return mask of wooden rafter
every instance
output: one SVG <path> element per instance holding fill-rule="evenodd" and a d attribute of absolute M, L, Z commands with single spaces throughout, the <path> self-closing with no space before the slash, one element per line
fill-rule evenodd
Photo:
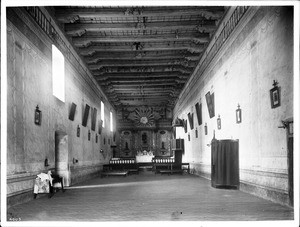
<path fill-rule="evenodd" d="M 175 7 L 169 6 L 169 7 L 106 7 L 93 7 L 89 8 L 73 7 L 57 7 L 56 13 L 55 13 L 57 20 L 63 23 L 67 23 L 75 21 L 80 18 L 94 18 L 106 20 L 109 18 L 118 18 L 147 17 L 151 17 L 155 18 L 165 16 L 171 17 L 182 16 L 186 16 L 199 15 L 205 18 L 211 19 L 220 18 L 224 13 L 225 9 L 221 6 L 204 6 L 200 7 L 194 6 L 187 6 Z M 132 8 L 133 13 L 130 13 L 130 8 Z M 134 12 L 134 8 L 136 8 L 135 14 Z M 141 10 L 138 12 L 138 8 Z"/>
<path fill-rule="evenodd" d="M 144 105 L 163 107 L 173 107 L 183 87 L 195 69 L 226 11 L 226 7 L 220 6 L 154 6 L 150 7 L 122 6 L 117 7 L 95 6 L 78 7 L 74 6 L 61 7 L 54 7 L 52 12 L 77 51 L 98 83 L 102 88 L 111 102 L 118 108 Z"/>

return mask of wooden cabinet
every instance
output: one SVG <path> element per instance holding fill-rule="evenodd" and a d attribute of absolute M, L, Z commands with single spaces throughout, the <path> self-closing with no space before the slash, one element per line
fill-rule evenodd
<path fill-rule="evenodd" d="M 219 140 L 213 139 L 211 147 L 211 183 L 212 187 L 227 188 L 234 188 L 239 189 L 239 144 L 238 140 Z"/>
<path fill-rule="evenodd" d="M 174 153 L 174 160 L 175 164 L 181 164 L 182 162 L 182 150 L 175 150 Z"/>
<path fill-rule="evenodd" d="M 171 147 L 173 151 L 176 150 L 180 150 L 184 151 L 184 139 L 172 139 L 171 142 Z"/>
<path fill-rule="evenodd" d="M 174 152 L 175 164 L 181 164 L 182 162 L 182 155 L 184 152 L 184 139 L 172 139 L 171 144 L 172 151 Z"/>

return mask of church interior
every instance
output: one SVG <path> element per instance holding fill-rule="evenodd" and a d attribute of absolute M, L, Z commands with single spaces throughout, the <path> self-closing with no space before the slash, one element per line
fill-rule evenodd
<path fill-rule="evenodd" d="M 6 147 L 5 168 L 0 179 L 6 178 L 5 195 L 1 194 L 1 202 L 5 202 L 6 212 L 1 211 L 2 221 L 9 226 L 15 221 L 157 221 L 182 220 L 207 221 L 226 220 L 245 221 L 280 220 L 295 223 L 294 142 L 294 69 L 294 5 L 194 5 L 138 6 L 70 5 L 65 5 L 5 6 L 4 16 L 6 40 L 1 60 L 5 62 L 6 80 L 0 79 L 6 86 L 5 122 L 6 132 L 5 143 Z"/>

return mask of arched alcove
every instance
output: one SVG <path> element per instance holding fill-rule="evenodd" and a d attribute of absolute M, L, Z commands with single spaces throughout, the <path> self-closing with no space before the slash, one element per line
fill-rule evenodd
<path fill-rule="evenodd" d="M 55 170 L 57 173 L 58 174 L 64 178 L 64 182 L 63 182 L 65 186 L 70 186 L 71 182 L 70 172 L 69 169 L 68 158 L 69 154 L 68 149 L 68 136 L 65 132 L 61 131 L 56 131 L 55 134 Z"/>

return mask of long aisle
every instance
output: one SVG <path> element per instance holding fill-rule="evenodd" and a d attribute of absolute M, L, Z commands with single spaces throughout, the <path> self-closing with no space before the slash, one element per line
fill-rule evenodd
<path fill-rule="evenodd" d="M 21 221 L 134 221 L 227 221 L 272 220 L 293 220 L 293 209 L 265 200 L 237 190 L 228 190 L 211 188 L 210 181 L 203 178 L 191 175 L 163 175 L 148 173 L 143 173 L 138 175 L 132 175 L 125 177 L 117 177 L 95 178 L 86 182 L 70 187 L 64 194 L 60 191 L 54 195 L 50 200 L 45 196 L 38 196 L 37 199 L 21 205 L 14 206 L 8 210 L 8 217 L 20 218 Z"/>

